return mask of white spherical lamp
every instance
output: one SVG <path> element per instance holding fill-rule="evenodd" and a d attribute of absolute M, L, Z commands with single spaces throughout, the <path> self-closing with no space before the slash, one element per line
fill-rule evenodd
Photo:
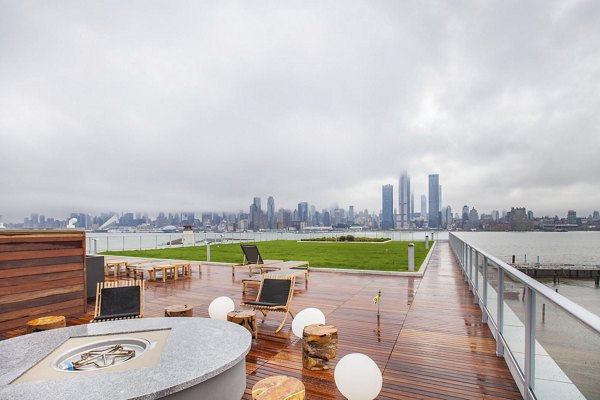
<path fill-rule="evenodd" d="M 303 338 L 303 332 L 304 328 L 308 325 L 317 324 L 325 324 L 325 317 L 322 311 L 316 308 L 306 308 L 296 314 L 296 315 L 292 322 L 292 331 L 294 335 L 300 338 Z"/>
<path fill-rule="evenodd" d="M 208 312 L 211 319 L 223 320 L 227 321 L 227 314 L 235 309 L 235 305 L 232 299 L 226 296 L 222 296 L 213 300 L 210 304 L 208 308 Z"/>
<path fill-rule="evenodd" d="M 374 361 L 369 357 L 360 353 L 352 353 L 343 357 L 337 364 L 335 368 L 334 377 L 337 388 L 344 396 L 350 400 L 371 400 L 376 398 L 381 390 L 383 381 L 381 371 Z"/>

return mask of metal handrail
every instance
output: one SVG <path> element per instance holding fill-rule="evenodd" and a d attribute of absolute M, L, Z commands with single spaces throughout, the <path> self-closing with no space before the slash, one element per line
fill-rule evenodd
<path fill-rule="evenodd" d="M 496 354 L 505 358 L 517 385 L 525 399 L 535 399 L 535 354 L 536 332 L 536 298 L 538 294 L 544 297 L 570 316 L 600 336 L 600 317 L 554 291 L 501 260 L 497 257 L 479 248 L 468 243 L 454 234 L 450 233 L 449 240 L 452 249 L 475 297 L 475 303 L 479 304 L 483 314 L 482 321 L 488 324 L 495 335 L 497 343 Z M 524 366 L 523 371 L 519 366 L 511 348 L 503 336 L 504 320 L 504 282 L 505 274 L 509 275 L 518 283 L 522 284 L 524 288 L 525 310 L 525 320 L 521 321 L 525 329 L 524 336 L 525 343 Z M 488 268 L 491 261 L 498 269 L 498 286 L 496 316 L 488 310 Z M 482 257 L 482 288 L 483 294 L 479 292 L 479 261 Z"/>
<path fill-rule="evenodd" d="M 467 244 L 472 249 L 494 263 L 519 281 L 542 295 L 568 313 L 586 326 L 600 334 L 600 317 L 584 308 L 578 304 L 561 295 L 539 282 L 513 267 L 508 264 L 497 257 L 477 247 L 467 243 L 463 239 L 457 238 L 461 241 Z M 450 233 L 451 237 L 456 237 L 455 234 Z"/>

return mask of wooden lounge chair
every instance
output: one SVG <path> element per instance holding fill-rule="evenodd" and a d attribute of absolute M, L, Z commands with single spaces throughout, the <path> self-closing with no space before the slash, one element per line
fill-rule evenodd
<path fill-rule="evenodd" d="M 249 275 L 252 276 L 253 272 L 253 268 L 259 269 L 267 265 L 281 262 L 283 260 L 263 260 L 263 259 L 256 245 L 242 244 L 241 246 L 244 256 L 242 264 L 236 264 L 232 265 L 232 276 L 235 276 L 235 270 L 238 268 L 247 268 L 249 271 Z"/>
<path fill-rule="evenodd" d="M 97 285 L 96 301 L 93 320 L 90 322 L 138 318 L 143 318 L 144 300 L 144 280 L 138 280 L 136 281 L 127 281 L 99 282 Z"/>
<path fill-rule="evenodd" d="M 255 301 L 243 301 L 240 305 L 250 307 L 254 310 L 260 310 L 265 317 L 268 311 L 283 312 L 284 316 L 281 322 L 275 332 L 279 332 L 282 328 L 287 318 L 287 313 L 294 317 L 290 309 L 292 299 L 294 291 L 295 280 L 295 276 L 281 276 L 265 274 L 260 284 L 259 292 Z"/>

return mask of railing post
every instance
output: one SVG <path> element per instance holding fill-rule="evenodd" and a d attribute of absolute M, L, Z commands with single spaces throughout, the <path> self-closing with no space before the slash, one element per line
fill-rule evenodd
<path fill-rule="evenodd" d="M 496 355 L 500 357 L 504 355 L 503 334 L 504 298 L 504 272 L 502 268 L 498 267 L 498 282 L 497 305 L 497 327 L 496 350 Z"/>
<path fill-rule="evenodd" d="M 141 234 L 139 238 L 140 246 L 140 250 L 142 250 L 142 238 Z"/>
<path fill-rule="evenodd" d="M 479 304 L 479 297 L 478 276 L 479 256 L 479 251 L 476 251 L 475 256 L 475 269 L 474 267 L 475 272 L 474 287 L 474 292 L 475 296 L 474 301 L 475 304 Z"/>
<path fill-rule="evenodd" d="M 524 372 L 525 396 L 526 400 L 531 399 L 529 391 L 533 392 L 535 384 L 535 341 L 536 331 L 535 327 L 536 317 L 535 318 L 536 310 L 536 300 L 535 291 L 526 286 L 525 291 L 525 359 Z"/>
<path fill-rule="evenodd" d="M 125 236 L 122 236 L 122 243 L 123 251 L 125 251 Z"/>
<path fill-rule="evenodd" d="M 487 257 L 484 257 L 483 262 L 483 287 L 482 291 L 483 303 L 482 323 L 486 323 L 488 322 L 487 305 L 487 296 L 488 274 L 488 261 Z"/>

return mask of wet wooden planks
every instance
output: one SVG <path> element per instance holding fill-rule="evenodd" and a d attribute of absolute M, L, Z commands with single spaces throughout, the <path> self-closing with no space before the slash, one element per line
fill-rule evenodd
<path fill-rule="evenodd" d="M 274 333 L 282 315 L 277 313 L 264 319 L 257 315 L 258 339 L 254 339 L 251 351 L 246 358 L 247 386 L 243 399 L 251 399 L 251 387 L 262 378 L 282 374 L 298 378 L 305 384 L 307 399 L 344 399 L 334 384 L 334 366 L 344 355 L 355 352 L 365 353 L 375 361 L 383 372 L 384 382 L 379 399 L 515 399 L 521 397 L 503 359 L 495 356 L 495 342 L 487 326 L 481 323 L 481 313 L 467 287 L 447 243 L 441 242 L 436 248 L 424 278 L 328 273 L 314 270 L 308 290 L 299 284 L 291 304 L 294 313 L 308 307 L 318 307 L 326 314 L 327 323 L 338 327 L 338 354 L 331 362 L 329 371 L 307 371 L 302 368 L 302 346 L 300 340 L 293 336 L 289 319 L 281 332 Z M 243 298 L 252 300 L 257 294 L 249 290 L 244 298 L 241 292 L 241 280 L 247 278 L 247 272 L 231 277 L 230 268 L 213 265 L 204 267 L 200 280 L 196 268 L 192 279 L 147 284 L 145 310 L 146 316 L 162 316 L 165 307 L 174 304 L 188 304 L 194 307 L 194 317 L 208 317 L 207 307 L 216 296 L 230 296 L 237 305 Z M 69 325 L 89 322 L 91 315 L 68 319 Z M 380 317 L 372 298 L 381 290 Z M 22 334 L 19 330 L 3 332 L 6 337 Z"/>

